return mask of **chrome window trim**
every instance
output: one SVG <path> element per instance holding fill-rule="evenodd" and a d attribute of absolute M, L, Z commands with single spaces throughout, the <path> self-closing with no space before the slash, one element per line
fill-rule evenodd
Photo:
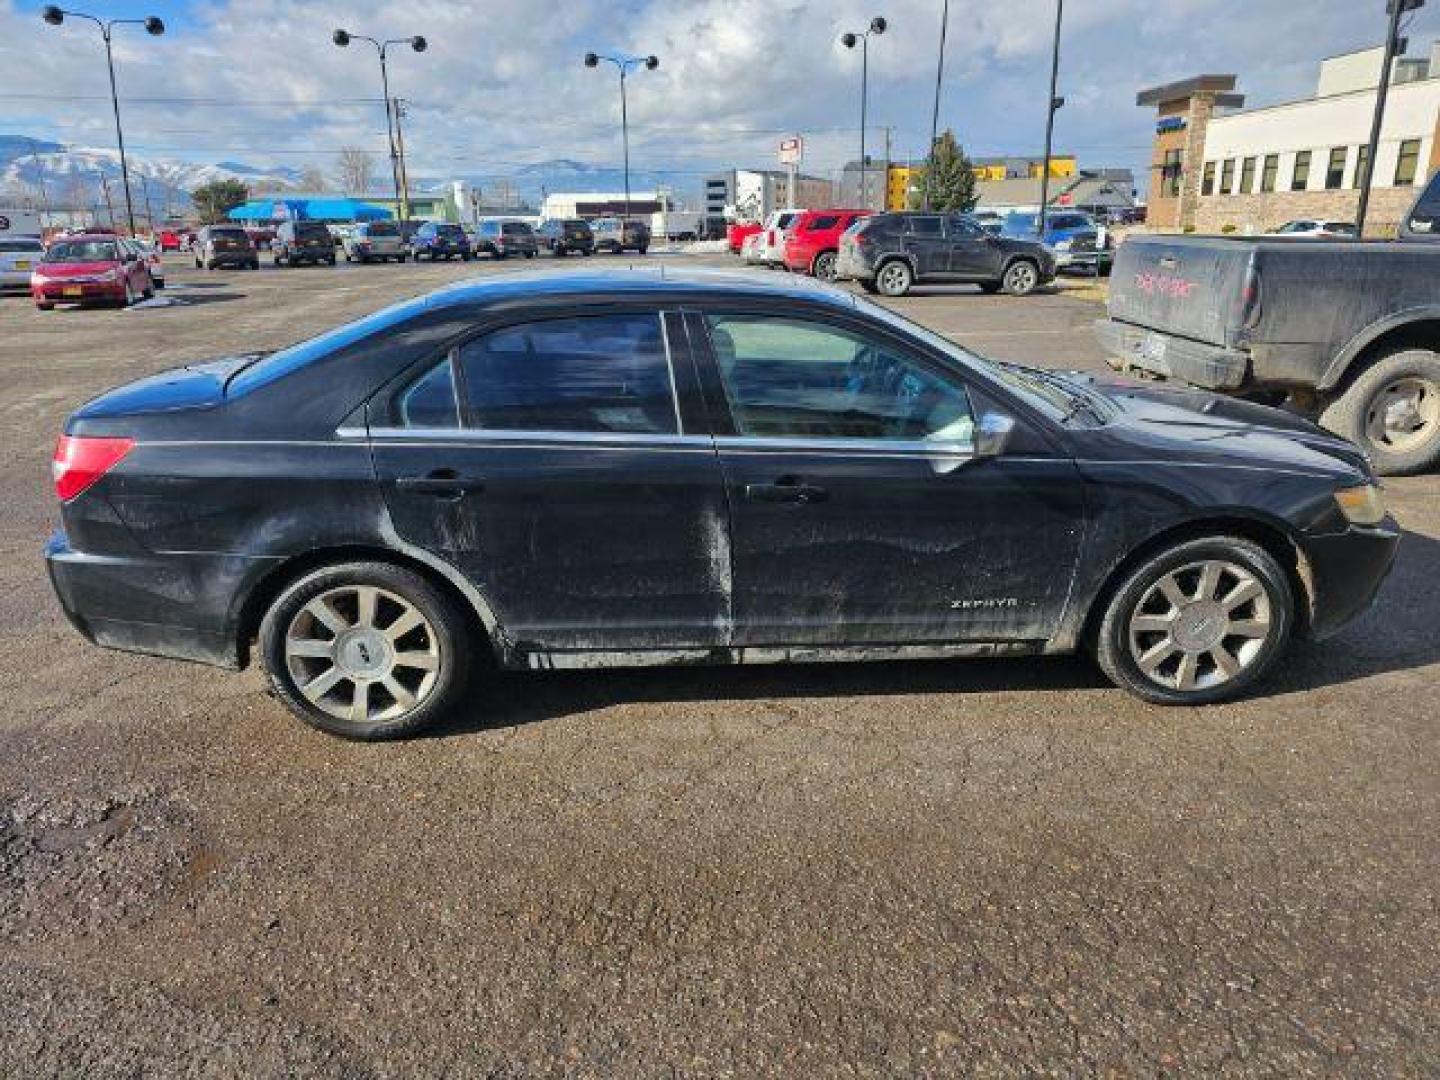
<path fill-rule="evenodd" d="M 372 440 L 388 443 L 548 443 L 599 447 L 619 443 L 633 446 L 693 448 L 699 446 L 713 451 L 713 439 L 707 435 L 661 434 L 646 433 L 554 431 L 513 429 L 443 428 L 408 428 L 387 426 L 372 428 L 367 433 Z M 343 428 L 336 432 L 342 437 L 363 438 L 367 435 L 364 429 Z"/>
<path fill-rule="evenodd" d="M 976 453 L 974 443 L 945 442 L 917 440 L 846 438 L 812 439 L 801 437 L 722 436 L 717 436 L 715 442 L 718 450 L 742 453 L 795 453 L 884 454 L 889 456 L 924 457 L 973 457 Z"/>

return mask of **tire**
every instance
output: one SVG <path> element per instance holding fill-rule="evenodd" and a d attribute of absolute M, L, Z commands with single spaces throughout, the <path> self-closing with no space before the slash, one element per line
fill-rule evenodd
<path fill-rule="evenodd" d="M 637 248 L 638 255 L 643 256 L 647 255 L 648 247 L 646 246 L 641 246 Z"/>
<path fill-rule="evenodd" d="M 333 268 L 336 264 L 336 259 L 333 254 L 325 260 L 328 266 Z"/>
<path fill-rule="evenodd" d="M 354 258 L 352 254 L 346 251 L 344 254 L 345 261 L 348 263 L 354 263 Z"/>
<path fill-rule="evenodd" d="M 1037 264 L 1027 259 L 1016 259 L 1005 269 L 1001 287 L 1008 295 L 1020 297 L 1030 295 L 1040 286 L 1040 274 Z"/>
<path fill-rule="evenodd" d="M 128 308 L 135 303 L 135 295 L 131 286 L 127 278 L 124 287 L 124 293 L 119 305 L 123 309 Z"/>
<path fill-rule="evenodd" d="M 146 300 L 153 299 L 155 294 L 155 286 L 152 280 L 148 286 L 142 291 L 142 299 Z"/>
<path fill-rule="evenodd" d="M 535 258 L 537 253 L 534 251 L 528 251 L 524 254 L 526 259 L 531 259 Z"/>
<path fill-rule="evenodd" d="M 53 302 L 36 302 L 35 307 L 41 311 L 49 311 L 53 310 L 55 306 Z"/>
<path fill-rule="evenodd" d="M 909 265 L 901 259 L 892 259 L 881 264 L 877 271 L 873 286 L 882 294 L 889 297 L 901 297 L 907 294 L 913 285 L 914 275 Z"/>
<path fill-rule="evenodd" d="M 859 279 L 859 283 L 864 291 L 870 295 L 878 295 L 880 291 L 872 279 Z"/>
<path fill-rule="evenodd" d="M 202 269 L 202 261 L 197 257 L 194 261 L 194 265 L 196 269 Z"/>
<path fill-rule="evenodd" d="M 1219 535 L 1182 542 L 1148 558 L 1125 574 L 1106 605 L 1094 642 L 1096 661 L 1113 684 L 1144 700 L 1163 705 L 1202 705 L 1237 697 L 1266 675 L 1288 643 L 1294 621 L 1295 595 L 1285 571 L 1264 548 L 1242 537 Z M 1182 598 L 1180 605 L 1169 599 L 1168 588 Z M 1226 606 L 1227 596 L 1245 597 Z"/>
<path fill-rule="evenodd" d="M 249 269 L 256 271 L 260 270 L 260 263 L 258 258 L 252 260 L 248 265 Z"/>
<path fill-rule="evenodd" d="M 983 294 L 994 295 L 1000 293 L 1002 289 L 1002 283 L 998 281 L 985 281 L 977 284 Z"/>
<path fill-rule="evenodd" d="M 837 259 L 837 253 L 829 251 L 824 251 L 816 255 L 811 266 L 811 274 L 818 279 L 832 282 L 835 278 L 835 267 Z"/>
<path fill-rule="evenodd" d="M 320 730 L 349 739 L 373 741 L 411 736 L 436 723 L 457 705 L 467 689 L 472 642 L 466 615 L 451 599 L 414 571 L 384 563 L 352 561 L 312 571 L 285 588 L 266 611 L 259 632 L 261 658 L 277 695 L 299 718 Z M 373 590 L 374 608 L 366 630 L 357 590 Z M 399 649 L 388 632 L 391 627 L 414 616 L 419 620 L 398 638 Z M 332 630 L 314 614 L 323 603 L 338 630 Z M 295 641 L 309 642 L 309 654 L 292 646 Z M 408 656 L 415 662 L 394 664 L 396 655 Z M 401 693 L 392 693 L 385 680 L 397 685 Z M 362 680 L 367 685 L 362 697 L 356 690 Z M 314 682 L 323 679 L 328 683 L 317 688 Z"/>
<path fill-rule="evenodd" d="M 1349 386 L 1323 410 L 1319 419 L 1322 426 L 1358 445 L 1369 455 L 1376 471 L 1382 475 L 1410 475 L 1440 468 L 1440 352 L 1417 348 L 1402 349 L 1382 356 L 1352 380 Z"/>

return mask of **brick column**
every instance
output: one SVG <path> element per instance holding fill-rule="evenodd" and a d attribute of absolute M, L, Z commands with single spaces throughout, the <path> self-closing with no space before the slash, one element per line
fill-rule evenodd
<path fill-rule="evenodd" d="M 1185 114 L 1187 122 L 1183 149 L 1181 187 L 1179 200 L 1178 225 L 1182 230 L 1195 227 L 1204 167 L 1204 152 L 1208 125 L 1214 111 L 1215 96 L 1211 93 L 1202 92 L 1192 95 Z"/>

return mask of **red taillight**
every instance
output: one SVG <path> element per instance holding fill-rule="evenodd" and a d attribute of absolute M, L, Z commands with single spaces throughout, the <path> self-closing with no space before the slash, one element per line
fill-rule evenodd
<path fill-rule="evenodd" d="M 52 471 L 57 495 L 62 502 L 68 502 L 87 489 L 123 459 L 134 446 L 133 438 L 89 437 L 61 435 L 58 441 L 52 462 Z"/>

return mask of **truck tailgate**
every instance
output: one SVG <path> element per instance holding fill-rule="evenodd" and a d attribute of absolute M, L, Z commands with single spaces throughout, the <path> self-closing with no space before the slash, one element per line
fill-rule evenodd
<path fill-rule="evenodd" d="M 1169 236 L 1136 236 L 1128 238 L 1119 248 L 1112 271 L 1109 308 L 1110 318 L 1136 326 L 1221 347 L 1229 346 L 1244 317 L 1245 288 L 1254 251 L 1253 245 L 1244 241 L 1205 237 Z"/>

